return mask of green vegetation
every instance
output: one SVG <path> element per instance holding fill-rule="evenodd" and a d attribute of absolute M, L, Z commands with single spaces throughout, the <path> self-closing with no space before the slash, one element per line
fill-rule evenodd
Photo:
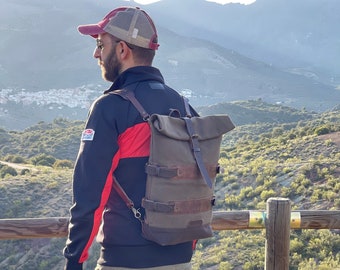
<path fill-rule="evenodd" d="M 223 138 L 220 163 L 224 169 L 223 173 L 218 175 L 216 182 L 216 210 L 265 210 L 267 199 L 271 197 L 285 197 L 291 200 L 293 209 L 313 210 L 317 209 L 330 210 L 340 210 L 340 174 L 340 112 L 336 111 L 319 114 L 310 113 L 288 109 L 282 106 L 268 105 L 258 101 L 245 103 L 246 111 L 232 111 L 235 116 L 244 115 L 244 119 L 239 118 L 244 124 L 239 126 Z M 70 122 L 60 119 L 51 124 L 41 123 L 22 132 L 1 131 L 0 160 L 8 163 L 0 164 L 0 218 L 63 216 L 68 216 L 68 210 L 71 204 L 71 181 L 73 164 L 78 150 L 80 133 L 83 127 L 83 122 Z M 264 269 L 265 243 L 265 230 L 244 230 L 242 231 L 216 231 L 213 238 L 198 241 L 193 263 L 193 270 L 210 269 L 227 270 L 231 269 L 260 270 Z M 290 248 L 290 270 L 305 270 L 310 269 L 327 270 L 340 268 L 340 236 L 338 231 L 324 230 L 292 230 Z M 38 239 L 36 240 L 16 240 L 0 242 L 0 268 L 13 269 L 62 269 L 63 262 L 62 251 L 65 239 Z M 91 256 L 85 269 L 94 269 L 99 247 L 95 245 L 92 251 L 95 255 Z M 213 108 L 215 113 L 224 113 L 223 106 Z M 246 121 L 247 112 L 252 112 L 251 121 Z"/>
<path fill-rule="evenodd" d="M 230 103 L 222 103 L 204 107 L 198 108 L 199 113 L 203 115 L 223 113 L 228 113 L 232 118 L 235 124 L 240 125 L 263 123 L 270 123 L 275 124 L 296 122 L 309 120 L 316 116 L 316 113 L 307 112 L 306 110 L 298 110 L 290 107 L 279 105 L 275 105 L 264 102 L 260 99 L 257 100 L 237 101 Z"/>
<path fill-rule="evenodd" d="M 2 132 L 0 131 L 2 142 L 0 145 L 0 156 L 13 155 L 20 156 L 24 158 L 31 158 L 38 155 L 44 154 L 59 159 L 75 160 L 78 150 L 80 140 L 80 136 L 84 126 L 84 122 L 80 121 L 74 121 L 70 122 L 63 119 L 56 119 L 52 123 L 48 124 L 44 122 L 41 122 L 36 125 L 21 132 L 16 131 Z"/>
<path fill-rule="evenodd" d="M 296 123 L 287 128 L 285 124 L 275 126 L 260 134 L 251 135 L 245 134 L 235 139 L 232 134 L 228 134 L 224 139 L 226 147 L 222 148 L 220 161 L 225 172 L 217 178 L 217 202 L 218 210 L 222 209 L 239 210 L 265 209 L 267 199 L 271 197 L 283 197 L 291 199 L 293 209 L 299 209 L 310 210 L 314 209 L 339 210 L 340 204 L 339 194 L 340 190 L 340 154 L 339 149 L 340 113 L 325 114 L 318 119 Z M 265 236 L 263 231 L 222 231 L 215 234 L 214 240 L 200 240 L 194 260 L 194 269 L 207 269 L 217 264 L 219 269 L 264 269 Z M 313 269 L 337 269 L 340 265 L 340 234 L 326 230 L 297 230 L 292 232 L 291 239 L 291 248 L 290 269 L 302 270 Z M 321 137 L 319 131 L 326 126 L 328 130 L 327 135 L 334 137 Z M 241 126 L 233 133 L 242 134 L 245 127 Z M 338 144 L 334 143 L 331 138 L 338 140 Z M 246 125 L 251 130 L 256 130 L 250 126 Z M 226 143 L 228 137 L 232 139 Z"/>

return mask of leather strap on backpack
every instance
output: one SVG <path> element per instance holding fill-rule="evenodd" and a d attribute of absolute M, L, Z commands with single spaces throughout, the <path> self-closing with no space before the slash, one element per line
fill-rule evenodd
<path fill-rule="evenodd" d="M 130 101 L 135 107 L 141 115 L 144 121 L 147 121 L 150 116 L 149 115 L 135 97 L 133 91 L 130 91 L 126 89 L 119 89 L 121 90 L 116 90 L 112 92 L 112 93 L 120 96 L 125 99 Z M 113 184 L 112 182 L 113 187 L 125 203 L 129 209 L 133 212 L 134 216 L 141 221 L 142 221 L 142 216 L 139 210 L 134 207 L 134 203 L 133 202 L 126 193 L 119 183 L 115 177 L 114 175 L 113 178 Z"/>
<path fill-rule="evenodd" d="M 186 111 L 186 117 L 183 118 L 186 124 L 186 127 L 189 135 L 194 156 L 199 169 L 207 185 L 211 188 L 212 188 L 212 181 L 206 168 L 204 164 L 201 152 L 199 143 L 198 136 L 195 132 L 192 121 L 191 120 L 192 115 L 191 114 L 189 105 L 188 101 L 184 96 L 183 98 L 184 102 Z"/>
<path fill-rule="evenodd" d="M 130 210 L 132 211 L 135 217 L 136 218 L 140 220 L 141 220 L 141 216 L 142 216 L 139 210 L 134 207 L 134 203 L 133 202 L 128 196 L 124 190 L 118 182 L 115 176 L 113 176 L 113 179 L 112 184 L 114 188 L 118 194 L 122 199 Z"/>
<path fill-rule="evenodd" d="M 136 98 L 133 91 L 132 91 L 125 89 L 121 89 L 113 92 L 111 93 L 119 95 L 125 99 L 130 101 L 135 107 L 142 117 L 144 121 L 146 121 L 148 120 L 150 116 L 146 111 L 144 108 Z"/>

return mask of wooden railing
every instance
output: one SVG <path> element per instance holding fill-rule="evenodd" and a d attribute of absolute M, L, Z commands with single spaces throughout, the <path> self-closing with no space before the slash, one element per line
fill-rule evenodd
<path fill-rule="evenodd" d="M 267 207 L 266 211 L 218 211 L 213 213 L 213 221 L 212 226 L 214 230 L 231 230 L 254 229 L 266 229 L 266 243 L 265 270 L 289 270 L 289 242 L 291 229 L 340 229 L 340 211 L 333 211 L 321 210 L 315 211 L 311 210 L 295 211 L 291 211 L 291 204 L 289 199 L 281 198 L 270 198 L 267 202 Z M 50 217 L 48 218 L 34 218 L 0 219 L 0 240 L 15 239 L 67 237 L 68 218 L 64 217 Z"/>

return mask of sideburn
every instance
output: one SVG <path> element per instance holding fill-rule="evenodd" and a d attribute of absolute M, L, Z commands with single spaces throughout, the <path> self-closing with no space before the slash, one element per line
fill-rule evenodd
<path fill-rule="evenodd" d="M 107 61 L 105 61 L 104 66 L 105 69 L 102 75 L 105 80 L 112 82 L 114 82 L 120 74 L 120 71 L 122 67 L 122 65 L 119 61 L 116 55 L 116 51 L 115 48 L 111 50 L 111 51 L 107 58 Z"/>

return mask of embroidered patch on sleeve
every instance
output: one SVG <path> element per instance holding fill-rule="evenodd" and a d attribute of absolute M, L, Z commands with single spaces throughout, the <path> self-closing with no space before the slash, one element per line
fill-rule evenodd
<path fill-rule="evenodd" d="M 93 129 L 85 129 L 82 133 L 81 140 L 84 141 L 93 141 L 95 132 Z"/>

